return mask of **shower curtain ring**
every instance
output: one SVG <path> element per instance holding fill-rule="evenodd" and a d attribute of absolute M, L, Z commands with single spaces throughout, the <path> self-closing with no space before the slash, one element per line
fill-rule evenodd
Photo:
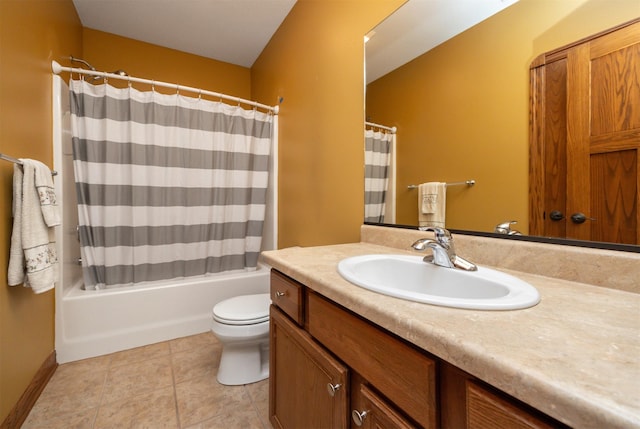
<path fill-rule="evenodd" d="M 176 95 L 179 95 L 180 93 L 180 85 L 178 84 L 176 84 Z"/>
<path fill-rule="evenodd" d="M 202 89 L 199 89 L 198 94 L 198 100 L 201 100 L 202 98 Z"/>

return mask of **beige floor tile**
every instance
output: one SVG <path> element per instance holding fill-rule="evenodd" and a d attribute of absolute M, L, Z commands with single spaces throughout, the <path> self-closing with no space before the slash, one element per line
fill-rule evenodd
<path fill-rule="evenodd" d="M 168 342 L 162 342 L 115 353 L 111 355 L 111 367 L 124 365 L 128 365 L 140 362 L 148 361 L 148 360 L 163 356 L 166 356 L 170 354 L 170 347 Z"/>
<path fill-rule="evenodd" d="M 131 364 L 130 365 L 112 366 L 108 373 L 104 390 L 103 403 L 108 403 L 150 392 L 154 390 L 173 385 L 173 380 L 170 355 Z"/>
<path fill-rule="evenodd" d="M 184 429 L 265 429 L 261 421 L 252 409 L 247 410 L 235 410 L 221 414 L 217 416 L 192 426 L 187 427 Z"/>
<path fill-rule="evenodd" d="M 259 382 L 246 385 L 245 387 L 249 393 L 251 399 L 255 409 L 262 422 L 265 427 L 270 428 L 271 426 L 269 422 L 269 380 L 267 379 Z"/>
<path fill-rule="evenodd" d="M 155 429 L 168 428 L 179 428 L 176 411 L 176 404 L 173 386 L 167 386 L 167 387 L 144 394 L 113 402 L 100 407 L 97 416 L 94 429 L 112 428 L 151 428 Z"/>
<path fill-rule="evenodd" d="M 33 409 L 20 429 L 92 429 L 98 407 L 65 414 L 49 415 L 40 413 L 36 408 Z"/>
<path fill-rule="evenodd" d="M 204 333 L 103 356 L 65 364 L 59 366 L 30 413 L 21 429 L 91 429 L 95 428 L 202 429 L 220 428 L 225 429 L 272 429 L 268 419 L 268 380 L 244 386 L 222 386 L 215 379 L 223 347 L 211 332 Z"/>
<path fill-rule="evenodd" d="M 57 416 L 72 413 L 97 407 L 99 404 L 103 393 L 107 371 L 88 372 L 87 370 L 75 375 L 72 371 L 56 371 L 43 391 L 31 412 L 37 413 L 43 419 L 53 419 Z"/>
<path fill-rule="evenodd" d="M 220 344 L 207 344 L 197 348 L 177 353 L 172 353 L 171 357 L 174 373 L 174 379 L 175 383 L 179 383 L 198 378 L 209 377 L 207 378 L 215 377 L 219 365 L 222 348 Z"/>
<path fill-rule="evenodd" d="M 169 341 L 170 348 L 172 353 L 177 353 L 200 348 L 205 347 L 210 345 L 219 344 L 219 342 L 212 332 L 209 331 L 204 333 L 180 338 L 173 340 Z"/>
<path fill-rule="evenodd" d="M 201 378 L 176 384 L 176 391 L 178 408 L 178 412 L 180 423 L 184 427 L 215 417 L 231 410 L 246 410 L 251 408 L 251 402 L 248 394 L 243 386 L 224 386 L 220 384 L 213 378 Z"/>
<path fill-rule="evenodd" d="M 86 372 L 108 371 L 111 361 L 113 355 L 106 355 L 93 358 L 85 359 L 59 365 L 56 370 L 56 374 L 60 375 L 64 375 L 68 373 L 76 375 Z"/>

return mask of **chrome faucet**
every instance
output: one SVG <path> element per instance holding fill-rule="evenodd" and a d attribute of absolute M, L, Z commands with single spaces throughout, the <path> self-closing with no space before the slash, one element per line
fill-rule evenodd
<path fill-rule="evenodd" d="M 511 225 L 515 224 L 518 222 L 514 220 L 512 221 L 508 221 L 498 224 L 495 228 L 494 232 L 499 234 L 516 235 L 522 235 L 519 231 L 512 229 L 511 230 Z"/>
<path fill-rule="evenodd" d="M 434 232 L 435 240 L 426 238 L 419 239 L 411 245 L 413 249 L 420 251 L 430 248 L 433 253 L 424 257 L 423 261 L 447 268 L 456 268 L 468 271 L 476 271 L 478 266 L 456 255 L 452 235 L 447 229 L 439 227 L 428 227 L 424 230 Z"/>

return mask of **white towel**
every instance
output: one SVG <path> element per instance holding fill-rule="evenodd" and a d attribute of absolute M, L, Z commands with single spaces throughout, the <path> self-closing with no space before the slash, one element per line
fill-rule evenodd
<path fill-rule="evenodd" d="M 418 213 L 419 227 L 436 226 L 441 227 L 445 227 L 446 201 L 446 183 L 442 182 L 429 182 L 418 185 Z"/>
<path fill-rule="evenodd" d="M 38 161 L 21 158 L 22 166 L 14 165 L 13 193 L 14 197 L 13 206 L 14 221 L 13 225 L 8 273 L 8 284 L 12 286 L 22 284 L 31 287 L 35 293 L 41 293 L 53 289 L 57 276 L 57 256 L 55 246 L 55 235 L 53 227 L 60 224 L 60 216 L 49 168 Z"/>

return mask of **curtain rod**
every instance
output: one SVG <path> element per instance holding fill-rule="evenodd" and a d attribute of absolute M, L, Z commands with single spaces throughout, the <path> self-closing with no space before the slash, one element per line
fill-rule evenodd
<path fill-rule="evenodd" d="M 365 126 L 369 126 L 371 127 L 383 129 L 395 134 L 397 130 L 397 128 L 395 127 L 389 127 L 371 122 L 365 122 Z"/>
<path fill-rule="evenodd" d="M 66 72 L 90 75 L 111 79 L 125 80 L 129 82 L 141 83 L 173 89 L 177 91 L 185 91 L 192 92 L 197 94 L 206 95 L 248 105 L 266 110 L 277 115 L 279 111 L 279 106 L 270 106 L 256 102 L 236 97 L 214 92 L 192 87 L 152 80 L 127 76 L 106 72 L 89 70 L 80 68 L 68 67 L 61 66 L 55 59 L 52 63 L 52 70 L 54 74 L 59 74 L 62 72 Z"/>
<path fill-rule="evenodd" d="M 0 153 L 0 159 L 8 161 L 16 164 L 23 165 L 23 163 L 20 159 L 9 156 L 2 153 Z M 53 170 L 51 170 L 51 172 L 52 176 L 58 175 L 57 174 L 57 172 Z"/>

